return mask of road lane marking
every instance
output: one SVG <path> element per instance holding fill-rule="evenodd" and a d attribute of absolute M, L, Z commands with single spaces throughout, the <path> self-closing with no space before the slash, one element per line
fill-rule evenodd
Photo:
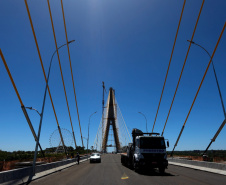
<path fill-rule="evenodd" d="M 122 177 L 120 178 L 122 179 L 125 180 L 123 179 L 128 179 L 129 177 L 124 173 Z"/>

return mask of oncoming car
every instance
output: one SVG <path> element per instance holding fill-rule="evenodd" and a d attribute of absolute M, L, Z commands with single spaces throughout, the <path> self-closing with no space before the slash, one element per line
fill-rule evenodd
<path fill-rule="evenodd" d="M 92 153 L 90 157 L 90 163 L 94 162 L 98 162 L 101 163 L 101 158 L 99 153 Z"/>

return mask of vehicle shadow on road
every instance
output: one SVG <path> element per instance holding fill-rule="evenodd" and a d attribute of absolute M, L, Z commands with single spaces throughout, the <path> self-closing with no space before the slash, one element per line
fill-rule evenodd
<path fill-rule="evenodd" d="M 166 173 L 159 173 L 158 170 L 142 170 L 136 173 L 139 173 L 137 174 L 148 176 L 176 176 L 170 173 L 164 172 Z"/>

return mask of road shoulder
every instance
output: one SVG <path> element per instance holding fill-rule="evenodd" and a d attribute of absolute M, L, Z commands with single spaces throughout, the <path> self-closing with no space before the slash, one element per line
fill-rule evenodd
<path fill-rule="evenodd" d="M 169 161 L 168 163 L 172 165 L 180 166 L 183 167 L 190 168 L 194 169 L 208 172 L 213 173 L 219 174 L 221 175 L 225 175 L 226 177 L 226 172 L 225 170 L 221 170 L 210 168 L 197 166 L 193 165 L 178 163 Z"/>

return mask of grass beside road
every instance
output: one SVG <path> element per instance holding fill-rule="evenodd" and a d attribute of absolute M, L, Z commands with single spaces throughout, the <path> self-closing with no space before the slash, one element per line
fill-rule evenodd
<path fill-rule="evenodd" d="M 18 162 L 33 161 L 34 155 L 34 151 L 15 151 L 11 152 L 5 151 L 0 150 L 0 171 L 4 171 L 13 169 L 17 168 L 17 164 Z M 67 155 L 64 153 L 55 153 L 55 149 L 53 148 L 51 148 L 44 150 L 45 154 L 45 159 L 42 155 L 41 152 L 38 152 L 37 161 L 39 162 L 43 162 L 47 163 L 59 161 L 64 160 L 62 159 L 72 158 L 76 157 L 78 151 L 81 158 L 84 154 L 85 156 L 87 152 L 84 148 L 85 147 L 80 147 L 78 146 L 75 151 L 72 147 L 68 147 L 67 150 L 68 155 Z"/>
<path fill-rule="evenodd" d="M 204 151 L 200 150 L 195 150 L 191 151 L 175 151 L 173 157 L 178 157 L 185 158 L 191 160 L 205 161 L 212 162 L 226 162 L 226 150 L 208 150 L 206 154 L 207 158 L 204 159 L 203 156 L 202 157 Z M 168 156 L 169 158 L 171 153 L 170 151 L 169 151 L 167 152 Z"/>

